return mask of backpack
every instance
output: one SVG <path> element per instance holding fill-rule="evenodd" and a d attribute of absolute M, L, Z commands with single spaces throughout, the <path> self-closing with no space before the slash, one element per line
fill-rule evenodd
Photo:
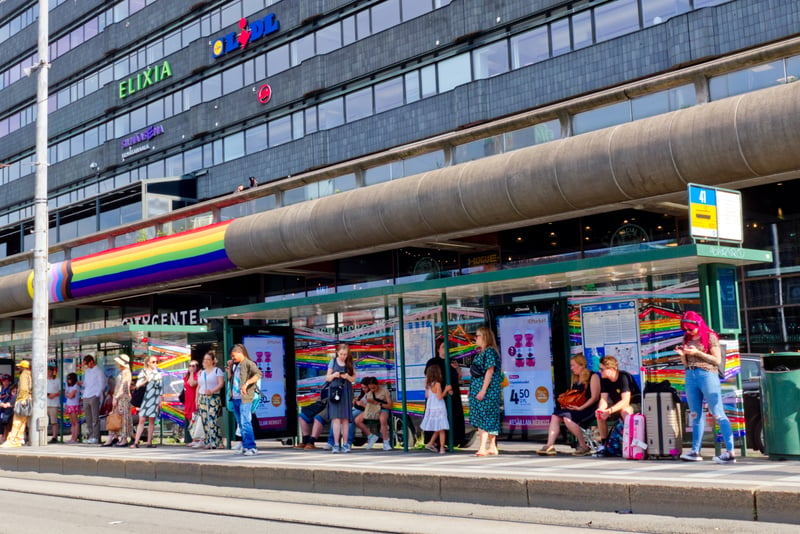
<path fill-rule="evenodd" d="M 605 448 L 605 456 L 616 457 L 622 457 L 623 449 L 624 420 L 620 419 L 612 429 L 609 435 Z"/>

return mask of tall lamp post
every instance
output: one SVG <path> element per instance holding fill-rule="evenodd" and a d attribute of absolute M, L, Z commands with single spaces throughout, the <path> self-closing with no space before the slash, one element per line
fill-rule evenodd
<path fill-rule="evenodd" d="M 37 104 L 34 218 L 33 293 L 32 324 L 32 348 L 33 408 L 29 433 L 29 442 L 33 447 L 44 446 L 47 440 L 46 388 L 48 349 L 48 242 L 47 160 L 48 150 L 48 86 L 49 52 L 48 45 L 49 23 L 49 0 L 39 0 L 38 49 L 39 62 L 30 69 L 26 69 L 26 74 L 37 70 Z"/>

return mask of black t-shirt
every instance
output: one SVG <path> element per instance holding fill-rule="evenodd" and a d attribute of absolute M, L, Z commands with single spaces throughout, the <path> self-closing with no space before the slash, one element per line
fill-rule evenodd
<path fill-rule="evenodd" d="M 627 392 L 631 392 L 631 404 L 637 403 L 641 404 L 641 397 L 640 390 L 632 375 L 625 371 L 619 371 L 617 381 L 613 382 L 605 378 L 601 378 L 601 393 L 606 393 L 608 396 L 608 405 L 612 406 L 621 400 L 622 393 Z"/>

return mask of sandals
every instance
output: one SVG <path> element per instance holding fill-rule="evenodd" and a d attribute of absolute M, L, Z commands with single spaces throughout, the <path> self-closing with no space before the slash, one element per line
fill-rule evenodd
<path fill-rule="evenodd" d="M 425 445 L 425 449 L 431 452 L 437 453 L 440 450 L 435 446 L 430 444 L 426 444 L 428 445 Z"/>
<path fill-rule="evenodd" d="M 572 454 L 574 456 L 588 456 L 592 454 L 592 452 L 591 448 L 587 446 L 583 446 L 575 450 Z"/>
<path fill-rule="evenodd" d="M 543 456 L 554 456 L 558 453 L 557 452 L 554 446 L 550 445 L 552 446 L 544 446 L 540 449 L 537 452 L 538 455 Z"/>

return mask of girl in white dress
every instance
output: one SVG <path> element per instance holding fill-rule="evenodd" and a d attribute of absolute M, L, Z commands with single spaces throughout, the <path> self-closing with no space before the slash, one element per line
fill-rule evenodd
<path fill-rule="evenodd" d="M 428 368 L 426 372 L 426 411 L 421 426 L 422 430 L 432 432 L 431 438 L 425 447 L 432 452 L 437 452 L 437 438 L 439 443 L 438 452 L 443 455 L 446 451 L 445 440 L 446 431 L 449 430 L 449 425 L 446 405 L 444 399 L 445 395 L 452 394 L 452 389 L 450 385 L 442 386 L 441 370 L 438 366 L 434 365 Z"/>

